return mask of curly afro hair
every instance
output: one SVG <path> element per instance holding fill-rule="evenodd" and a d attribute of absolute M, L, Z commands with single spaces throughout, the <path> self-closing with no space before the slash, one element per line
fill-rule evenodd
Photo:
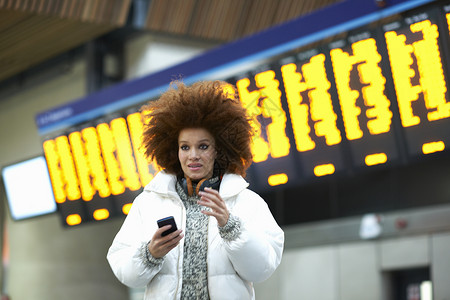
<path fill-rule="evenodd" d="M 146 157 L 154 161 L 167 172 L 179 176 L 183 175 L 178 156 L 178 139 L 180 131 L 185 128 L 204 128 L 214 137 L 217 154 L 216 162 L 222 173 L 233 173 L 245 176 L 246 170 L 252 163 L 251 143 L 253 132 L 247 112 L 238 99 L 235 88 L 230 84 L 220 81 L 204 81 L 188 86 L 181 82 L 175 80 L 169 88 L 158 100 L 151 101 L 141 109 L 145 112 L 145 122 L 143 136 L 143 145 Z"/>

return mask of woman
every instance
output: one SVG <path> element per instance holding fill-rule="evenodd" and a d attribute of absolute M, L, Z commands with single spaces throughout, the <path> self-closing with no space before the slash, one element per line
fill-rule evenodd
<path fill-rule="evenodd" d="M 135 200 L 129 213 L 108 252 L 107 257 L 113 271 L 121 282 L 131 287 L 146 287 L 145 299 L 256 299 L 252 283 L 263 281 L 270 277 L 281 261 L 284 239 L 284 234 L 275 221 L 263 199 L 247 188 L 248 184 L 243 177 L 252 160 L 250 145 L 253 131 L 245 110 L 224 82 L 200 82 L 188 87 L 181 83 L 176 83 L 156 101 L 151 102 L 143 109 L 148 112 L 143 137 L 143 147 L 148 158 L 155 160 L 162 169 Z M 178 229 L 167 235 L 162 235 L 171 225 L 158 228 L 157 220 L 173 215 Z"/>

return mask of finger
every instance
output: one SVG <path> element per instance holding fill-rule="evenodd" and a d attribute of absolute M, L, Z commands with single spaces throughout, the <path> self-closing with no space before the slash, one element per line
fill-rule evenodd
<path fill-rule="evenodd" d="M 222 201 L 216 202 L 209 199 L 205 197 L 201 197 L 199 201 L 198 200 L 198 204 L 203 206 L 209 208 L 209 210 L 202 210 L 202 214 L 203 213 L 209 216 L 213 216 L 217 218 L 223 218 L 227 219 L 228 217 L 228 210 L 224 202 Z"/>
<path fill-rule="evenodd" d="M 166 243 L 166 245 L 170 246 L 173 245 L 177 245 L 181 240 L 184 236 L 184 234 L 180 231 L 182 230 L 179 230 L 175 232 L 169 235 L 167 235 L 171 237 Z M 173 238 L 172 236 L 173 234 Z"/>
<path fill-rule="evenodd" d="M 152 244 L 156 247 L 161 247 L 169 241 L 178 236 L 183 232 L 179 229 L 165 236 L 162 236 L 162 233 L 171 228 L 172 225 L 165 225 L 157 230 L 154 235 L 152 239 Z"/>
<path fill-rule="evenodd" d="M 163 233 L 173 227 L 171 226 L 173 225 L 168 224 L 168 225 L 163 226 L 158 229 L 155 233 L 160 235 L 161 237 L 162 233 Z"/>
<path fill-rule="evenodd" d="M 208 216 L 213 217 L 219 222 L 225 217 L 223 215 L 216 212 L 211 211 L 207 210 L 202 210 L 201 213 Z"/>
<path fill-rule="evenodd" d="M 178 234 L 180 235 L 176 236 L 172 239 L 171 239 L 164 244 L 164 251 L 167 253 L 173 249 L 177 246 L 178 246 L 181 240 L 184 236 L 183 234 Z"/>
<path fill-rule="evenodd" d="M 218 191 L 211 188 L 205 188 L 204 191 L 202 191 L 203 194 L 212 200 L 216 200 L 222 202 L 224 202 L 223 201 Z"/>
<path fill-rule="evenodd" d="M 204 198 L 204 199 L 201 198 L 197 203 L 202 206 L 209 208 L 212 210 L 216 211 L 223 210 L 223 208 L 222 208 L 216 204 L 216 203 L 211 200 L 207 199 Z"/>
<path fill-rule="evenodd" d="M 215 193 L 202 192 L 198 194 L 201 196 L 200 199 L 202 201 L 206 204 L 210 204 L 218 206 L 216 207 L 226 208 L 225 202 L 222 199 L 219 195 Z"/>
<path fill-rule="evenodd" d="M 181 240 L 182 236 L 183 238 L 182 231 L 183 230 L 177 230 L 167 235 L 160 238 L 159 241 L 159 242 L 162 247 L 166 247 L 167 245 L 171 245 L 176 239 Z M 181 238 L 180 236 L 181 234 Z"/>
<path fill-rule="evenodd" d="M 157 233 L 155 233 L 156 238 L 150 241 L 150 243 L 149 247 L 150 251 L 154 257 L 161 257 L 165 255 L 179 244 L 184 235 L 181 230 L 178 230 L 164 237 L 159 236 L 159 239 Z"/>
<path fill-rule="evenodd" d="M 210 193 L 214 194 L 219 195 L 219 191 L 218 191 L 215 189 L 209 187 L 205 187 L 204 190 L 205 191 L 209 193 Z"/>
<path fill-rule="evenodd" d="M 199 193 L 199 194 L 203 194 L 211 196 L 216 198 L 221 199 L 220 195 L 218 191 L 211 188 L 206 187 L 204 190 Z"/>
<path fill-rule="evenodd" d="M 210 208 L 210 210 L 202 210 L 202 213 L 206 215 L 215 217 L 218 221 L 219 225 L 223 227 L 227 222 L 229 217 L 229 213 L 225 202 L 220 196 L 219 192 L 213 189 L 209 188 L 205 188 L 204 192 L 199 193 L 200 197 L 200 201 L 198 201 L 198 204 Z"/>
<path fill-rule="evenodd" d="M 228 221 L 229 215 L 230 214 L 226 211 L 220 212 L 214 211 L 202 210 L 201 212 L 206 215 L 210 216 L 215 217 L 218 223 L 221 227 L 225 226 Z"/>
<path fill-rule="evenodd" d="M 206 197 L 201 197 L 199 201 L 198 200 L 198 204 L 203 206 L 209 208 L 212 212 L 217 213 L 220 215 L 226 215 L 228 212 L 228 210 L 224 202 L 222 201 L 215 201 L 210 199 Z M 205 212 L 207 211 L 209 210 L 205 210 Z"/>
<path fill-rule="evenodd" d="M 180 237 L 178 236 L 182 235 L 182 230 L 180 229 L 177 230 L 171 233 L 164 237 L 167 241 L 170 241 L 174 239 Z"/>

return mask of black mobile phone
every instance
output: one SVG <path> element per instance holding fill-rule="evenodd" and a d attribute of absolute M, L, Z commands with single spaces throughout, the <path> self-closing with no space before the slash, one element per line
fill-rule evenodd
<path fill-rule="evenodd" d="M 165 236 L 177 230 L 177 226 L 176 224 L 173 216 L 169 216 L 169 217 L 164 218 L 157 221 L 158 227 L 160 227 L 160 228 L 167 225 L 172 225 L 172 227 L 162 233 L 161 236 Z"/>

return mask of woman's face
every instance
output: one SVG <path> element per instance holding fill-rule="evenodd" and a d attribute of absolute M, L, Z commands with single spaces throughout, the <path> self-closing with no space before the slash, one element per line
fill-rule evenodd
<path fill-rule="evenodd" d="M 215 141 L 212 135 L 206 130 L 202 128 L 186 128 L 181 130 L 178 139 L 178 155 L 181 166 L 185 176 L 190 178 L 193 180 L 200 180 L 204 178 L 208 179 L 212 177 L 215 158 L 216 158 Z"/>

